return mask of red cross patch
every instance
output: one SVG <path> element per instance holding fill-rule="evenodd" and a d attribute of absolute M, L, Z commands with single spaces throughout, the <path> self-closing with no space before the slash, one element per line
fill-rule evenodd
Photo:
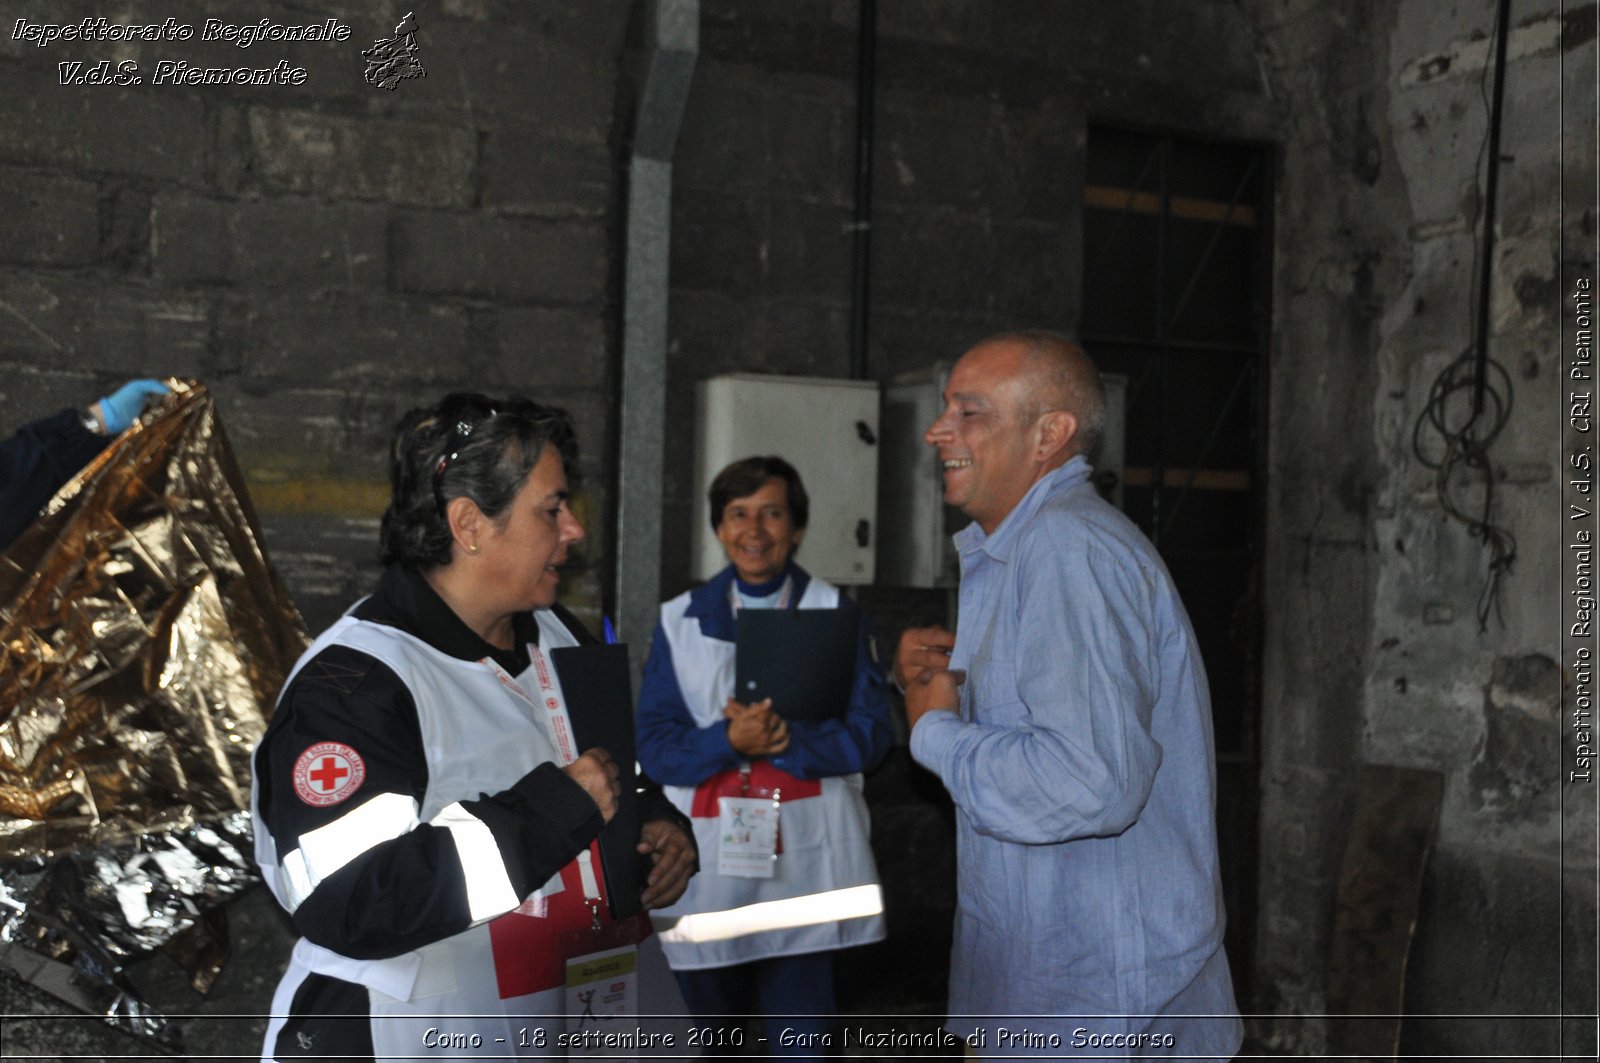
<path fill-rule="evenodd" d="M 326 806 L 343 802 L 358 790 L 365 776 L 364 760 L 353 748 L 337 742 L 323 742 L 311 746 L 300 755 L 294 766 L 293 778 L 295 790 L 302 801 L 312 806 Z"/>

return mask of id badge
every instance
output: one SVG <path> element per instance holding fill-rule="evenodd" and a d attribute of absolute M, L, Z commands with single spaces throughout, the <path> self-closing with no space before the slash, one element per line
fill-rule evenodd
<path fill-rule="evenodd" d="M 567 1033 L 578 1035 L 613 1028 L 619 1019 L 638 1015 L 638 947 L 631 945 L 600 950 L 571 958 L 566 963 L 565 997 Z M 584 1055 L 592 1039 L 579 1037 L 572 1040 L 568 1050 L 570 1055 Z M 602 1055 L 606 1050 L 595 1044 L 595 1052 Z"/>
<path fill-rule="evenodd" d="M 779 818 L 779 802 L 774 798 L 751 798 L 722 796 L 719 807 L 719 829 L 720 841 L 718 873 L 734 877 L 771 878 L 775 873 Z"/>

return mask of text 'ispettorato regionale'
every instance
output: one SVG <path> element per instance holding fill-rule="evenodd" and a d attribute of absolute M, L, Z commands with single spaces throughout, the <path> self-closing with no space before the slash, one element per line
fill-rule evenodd
<path fill-rule="evenodd" d="M 346 42 L 353 36 L 350 26 L 335 18 L 304 24 L 287 24 L 264 19 L 251 23 L 231 23 L 218 19 L 207 19 L 198 26 L 169 17 L 157 23 L 118 23 L 103 17 L 86 17 L 75 22 L 53 23 L 16 19 L 10 37 L 42 48 L 62 42 L 219 42 L 246 49 L 259 42 Z M 303 84 L 308 72 L 281 59 L 272 67 L 203 67 L 179 60 L 159 60 L 150 80 L 155 85 L 237 84 Z M 137 85 L 145 80 L 136 60 L 122 60 L 113 68 L 109 59 L 98 62 L 65 62 L 58 64 L 60 84 L 93 85 Z"/>

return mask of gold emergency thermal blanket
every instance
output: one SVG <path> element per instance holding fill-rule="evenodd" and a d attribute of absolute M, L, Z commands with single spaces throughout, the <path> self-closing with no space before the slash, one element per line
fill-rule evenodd
<path fill-rule="evenodd" d="M 39 518 L 0 558 L 0 940 L 72 962 L 86 949 L 110 964 L 164 943 L 199 920 L 203 910 L 256 880 L 248 856 L 249 758 L 287 671 L 307 642 L 300 618 L 264 552 L 260 530 L 208 390 L 197 381 L 167 380 L 173 392 L 58 491 Z"/>

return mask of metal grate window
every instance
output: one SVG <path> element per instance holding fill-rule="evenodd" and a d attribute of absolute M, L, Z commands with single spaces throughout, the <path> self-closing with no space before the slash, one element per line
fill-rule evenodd
<path fill-rule="evenodd" d="M 1254 759 L 1257 704 L 1261 471 L 1264 466 L 1263 380 L 1269 315 L 1268 150 L 1261 147 L 1196 142 L 1150 133 L 1091 127 L 1084 194 L 1084 289 L 1080 330 L 1084 344 L 1105 370 L 1127 377 L 1122 505 L 1162 552 L 1193 621 L 1210 676 L 1219 755 Z"/>

